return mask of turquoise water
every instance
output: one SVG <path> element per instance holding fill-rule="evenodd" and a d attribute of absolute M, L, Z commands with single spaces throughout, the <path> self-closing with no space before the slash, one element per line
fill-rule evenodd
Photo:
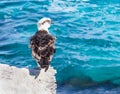
<path fill-rule="evenodd" d="M 8 0 L 0 1 L 0 59 L 0 63 L 8 64 L 19 67 L 23 67 L 32 68 L 37 66 L 35 61 L 31 56 L 30 48 L 28 48 L 30 36 L 32 36 L 37 30 L 36 22 L 43 17 L 50 17 L 55 24 L 51 26 L 50 31 L 53 35 L 57 37 L 56 46 L 57 51 L 53 58 L 52 65 L 57 71 L 56 77 L 58 85 L 58 94 L 90 94 L 94 91 L 94 94 L 119 94 L 120 88 L 112 86 L 106 85 L 108 86 L 102 84 L 120 85 L 120 0 L 38 0 L 40 1 L 34 0 L 14 0 L 12 1 Z M 108 89 L 113 88 L 115 89 Z"/>

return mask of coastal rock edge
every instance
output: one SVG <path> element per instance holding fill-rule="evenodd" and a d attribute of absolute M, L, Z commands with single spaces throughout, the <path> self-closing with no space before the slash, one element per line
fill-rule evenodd
<path fill-rule="evenodd" d="M 20 68 L 19 68 L 12 66 L 11 66 L 4 64 L 0 64 L 0 94 L 56 94 L 56 80 L 55 78 L 56 70 L 52 69 L 54 68 L 50 66 L 47 72 L 44 72 L 44 70 L 36 69 L 38 68 L 34 69 Z"/>

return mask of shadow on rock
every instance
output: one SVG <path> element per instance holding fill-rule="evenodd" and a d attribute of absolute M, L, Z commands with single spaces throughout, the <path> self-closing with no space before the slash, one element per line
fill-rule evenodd
<path fill-rule="evenodd" d="M 40 67 L 35 67 L 37 68 L 29 69 L 29 74 L 36 77 L 35 78 L 35 79 L 39 76 L 41 69 Z"/>

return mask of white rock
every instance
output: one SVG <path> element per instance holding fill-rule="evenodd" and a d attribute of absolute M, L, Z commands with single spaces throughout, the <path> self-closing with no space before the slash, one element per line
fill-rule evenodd
<path fill-rule="evenodd" d="M 44 72 L 43 68 L 42 70 L 38 69 L 30 69 L 22 68 L 18 68 L 4 64 L 0 64 L 0 94 L 56 94 L 56 81 L 55 77 L 56 71 L 51 67 L 50 66 L 47 72 Z"/>

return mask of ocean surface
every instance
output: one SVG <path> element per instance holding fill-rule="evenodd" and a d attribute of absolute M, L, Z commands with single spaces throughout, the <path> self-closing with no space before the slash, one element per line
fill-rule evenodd
<path fill-rule="evenodd" d="M 120 0 L 1 0 L 0 3 L 0 63 L 7 64 L 14 66 L 20 67 L 33 68 L 37 66 L 36 61 L 31 57 L 31 52 L 28 46 L 30 37 L 38 30 L 36 25 L 37 21 L 43 17 L 50 17 L 54 23 L 49 30 L 53 35 L 57 37 L 56 46 L 56 53 L 53 58 L 51 64 L 57 71 L 56 77 L 58 86 L 57 90 L 57 94 L 120 94 Z"/>

